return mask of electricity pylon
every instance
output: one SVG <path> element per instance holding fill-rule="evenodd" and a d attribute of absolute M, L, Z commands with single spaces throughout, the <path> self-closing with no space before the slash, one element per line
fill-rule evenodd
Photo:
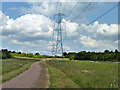
<path fill-rule="evenodd" d="M 62 38 L 63 40 L 62 36 L 62 32 L 65 31 L 65 26 L 64 28 L 65 22 L 61 21 L 64 19 L 65 15 L 61 13 L 57 13 L 59 14 L 55 14 L 54 17 L 54 23 L 53 36 L 53 42 L 54 42 L 52 46 L 52 55 L 55 56 L 59 54 L 60 56 L 60 53 L 63 57 L 63 47 Z"/>

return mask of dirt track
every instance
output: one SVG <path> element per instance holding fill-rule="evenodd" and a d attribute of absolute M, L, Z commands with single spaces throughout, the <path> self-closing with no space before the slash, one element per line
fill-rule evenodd
<path fill-rule="evenodd" d="M 39 62 L 32 64 L 30 69 L 26 71 L 14 78 L 13 78 L 10 80 L 2 84 L 2 88 L 48 88 L 49 84 L 49 77 L 48 72 L 46 68 L 40 64 L 42 62 Z"/>

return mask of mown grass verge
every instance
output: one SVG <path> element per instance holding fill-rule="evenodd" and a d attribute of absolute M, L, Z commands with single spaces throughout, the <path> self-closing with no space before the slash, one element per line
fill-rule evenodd
<path fill-rule="evenodd" d="M 102 62 L 97 62 L 81 61 L 66 61 L 56 60 L 52 61 L 53 60 L 49 61 L 45 61 L 47 62 L 43 64 L 48 68 L 50 76 L 50 83 L 51 81 L 50 87 L 52 88 L 56 87 L 54 88 L 66 88 L 64 87 L 75 88 L 73 87 L 77 88 L 79 87 L 80 88 L 118 88 L 118 63 Z M 70 84 L 65 78 L 69 79 L 71 82 L 75 82 Z M 67 85 L 66 87 L 66 83 L 67 81 Z M 73 84 L 75 85 L 72 85 Z"/>

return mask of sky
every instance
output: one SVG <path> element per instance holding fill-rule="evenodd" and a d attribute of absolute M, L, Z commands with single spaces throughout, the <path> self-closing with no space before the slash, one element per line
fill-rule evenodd
<path fill-rule="evenodd" d="M 64 52 L 69 52 L 90 51 L 97 51 L 95 52 L 103 51 L 107 49 L 109 50 L 113 50 L 113 51 L 118 48 L 118 7 L 115 8 L 104 16 L 97 20 L 92 23 L 93 24 L 87 25 L 87 24 L 94 20 L 113 7 L 117 5 L 117 2 L 62 2 L 61 4 L 57 2 L 46 2 L 42 1 L 44 2 L 2 2 L 2 9 L 0 12 L 0 19 L 2 22 L 0 25 L 1 30 L 2 30 L 1 34 L 2 42 L 2 46 L 1 48 L 5 49 L 18 51 L 30 53 L 35 53 L 37 52 L 43 55 L 44 54 L 51 55 L 51 46 L 53 42 L 51 41 L 52 39 L 52 35 L 54 27 L 53 24 L 54 24 L 54 20 L 53 18 L 54 16 L 58 11 L 64 13 L 65 17 L 66 18 L 62 20 L 65 22 L 66 28 L 65 27 L 66 35 L 63 31 L 63 44 Z M 87 6 L 89 7 L 85 10 L 84 10 Z"/>

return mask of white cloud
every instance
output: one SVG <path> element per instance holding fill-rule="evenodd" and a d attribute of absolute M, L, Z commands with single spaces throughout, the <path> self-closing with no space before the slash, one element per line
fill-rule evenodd
<path fill-rule="evenodd" d="M 51 0 L 47 0 L 47 3 L 46 1 L 38 2 L 28 2 L 29 6 L 30 6 L 29 8 L 23 7 L 21 8 L 21 12 L 24 14 L 32 14 L 30 13 L 35 14 L 41 14 L 47 16 L 51 16 L 57 13 L 58 13 L 58 10 L 61 14 L 61 12 L 67 16 L 65 17 L 69 20 L 73 20 L 76 19 L 72 17 L 74 17 L 78 18 L 75 22 L 83 23 L 84 21 L 86 24 L 87 20 L 85 16 L 85 13 L 95 9 L 97 8 L 94 3 L 91 4 L 88 9 L 85 9 L 87 10 L 83 12 L 81 16 L 78 14 L 81 14 L 80 11 L 81 13 L 83 9 L 87 7 L 85 6 L 87 6 L 89 2 L 83 3 L 83 2 L 81 3 L 77 1 L 79 0 L 75 0 L 71 2 L 67 0 L 68 1 L 64 0 L 57 0 L 57 2 L 52 2 Z M 79 16 L 81 17 L 78 17 Z"/>
<path fill-rule="evenodd" d="M 65 22 L 66 26 L 65 31 L 66 29 L 66 35 L 68 36 L 72 36 L 70 37 L 78 35 L 78 32 L 77 31 L 79 27 L 79 24 L 72 22 L 64 20 L 62 21 Z"/>
<path fill-rule="evenodd" d="M 79 32 L 88 36 L 92 38 L 94 38 L 98 40 L 102 39 L 103 41 L 103 39 L 114 40 L 112 41 L 119 39 L 117 38 L 118 32 L 118 25 L 116 24 L 109 24 L 111 25 L 105 24 L 99 24 L 99 22 L 97 21 L 95 22 L 93 23 L 95 24 L 91 24 L 88 26 L 84 24 L 81 24 L 81 26 L 79 30 Z"/>
<path fill-rule="evenodd" d="M 84 49 L 88 49 L 93 50 L 102 51 L 106 49 L 113 50 L 118 48 L 118 43 L 116 42 L 118 39 L 118 25 L 116 24 L 109 24 L 111 25 L 105 24 L 101 24 L 97 21 L 95 22 L 94 23 L 87 26 L 88 25 L 82 24 L 81 25 L 81 26 L 79 30 L 79 34 L 80 32 L 81 34 L 79 38 L 79 41 L 82 45 Z M 82 30 L 81 28 L 82 26 Z"/>
<path fill-rule="evenodd" d="M 42 14 L 46 16 L 49 16 L 55 14 L 53 12 L 57 11 L 56 10 L 57 4 L 53 3 L 52 3 L 48 1 L 49 2 L 29 2 L 28 4 L 32 5 L 31 6 L 30 8 L 26 8 L 22 7 L 21 9 L 22 13 L 28 14 L 31 13 L 38 14 Z"/>
<path fill-rule="evenodd" d="M 23 44 L 23 43 L 16 40 L 12 40 L 11 39 L 12 43 L 19 44 Z"/>
<path fill-rule="evenodd" d="M 11 22 L 9 20 L 9 16 L 7 16 L 3 13 L 2 12 L 1 10 L 0 13 L 0 26 L 3 24 L 7 24 L 7 21 Z M 11 20 L 12 20 L 12 19 L 11 18 Z M 1 29 L 1 28 L 0 27 L 0 29 Z"/>
<path fill-rule="evenodd" d="M 44 15 L 34 14 L 27 14 L 25 15 L 24 15 L 14 20 L 9 18 L 9 17 L 5 15 L 4 19 L 5 18 L 7 18 L 6 22 L 0 26 L 1 27 L 3 32 L 2 31 L 2 36 L 4 40 L 4 47 L 9 45 L 9 49 L 10 47 L 14 49 L 13 47 L 15 46 L 17 48 L 21 50 L 26 52 L 30 52 L 39 50 L 42 51 L 46 50 L 51 51 L 51 44 L 56 43 L 56 41 L 47 43 L 52 39 L 53 27 L 53 21 L 47 17 L 43 16 Z M 67 35 L 70 37 L 75 36 L 77 35 L 77 31 L 76 33 L 78 26 L 78 24 L 68 21 L 66 21 L 67 30 L 65 31 L 67 31 Z M 70 50 L 70 48 L 69 46 L 65 46 L 63 47 L 67 50 Z M 69 26 L 72 26 L 72 28 L 69 28 Z M 20 46 L 22 47 L 19 47 Z"/>
<path fill-rule="evenodd" d="M 29 45 L 33 45 L 31 46 L 35 45 L 29 42 L 20 42 L 16 40 L 12 40 L 11 39 L 12 43 L 16 44 Z"/>
<path fill-rule="evenodd" d="M 82 44 L 83 48 L 96 50 L 101 51 L 106 50 L 104 49 L 114 50 L 118 48 L 115 40 L 114 42 L 110 40 L 96 40 L 91 38 L 87 36 L 80 35 L 79 42 Z"/>
<path fill-rule="evenodd" d="M 8 18 L 8 19 L 5 24 L 4 23 L 1 27 L 3 32 L 2 31 L 3 36 L 6 35 L 4 36 L 12 35 L 16 35 L 16 38 L 24 38 L 22 37 L 23 35 L 26 39 L 27 37 L 30 38 L 39 38 L 37 39 L 49 37 L 52 35 L 52 24 L 53 24 L 51 20 L 49 18 L 42 15 L 34 14 L 27 14 L 25 15 L 20 17 L 15 20 L 11 19 Z"/>
<path fill-rule="evenodd" d="M 2 35 L 5 36 L 14 36 L 14 38 L 19 40 L 20 41 L 25 41 L 36 40 L 40 40 L 45 39 L 43 40 L 49 39 L 49 41 L 52 37 L 53 29 L 53 21 L 49 18 L 39 14 L 27 14 L 25 15 L 24 15 L 14 20 L 13 19 L 9 19 L 9 17 L 8 16 L 4 17 L 7 18 L 6 23 L 2 24 L 1 28 L 2 30 Z M 77 31 L 77 30 L 79 26 L 77 23 L 75 23 L 68 21 L 63 20 L 65 23 L 66 21 L 66 32 L 68 37 L 76 36 L 78 34 Z"/>
<path fill-rule="evenodd" d="M 80 40 L 80 43 L 86 47 L 94 48 L 98 47 L 99 44 L 98 44 L 96 40 L 92 39 L 89 37 L 80 35 L 79 42 Z"/>

